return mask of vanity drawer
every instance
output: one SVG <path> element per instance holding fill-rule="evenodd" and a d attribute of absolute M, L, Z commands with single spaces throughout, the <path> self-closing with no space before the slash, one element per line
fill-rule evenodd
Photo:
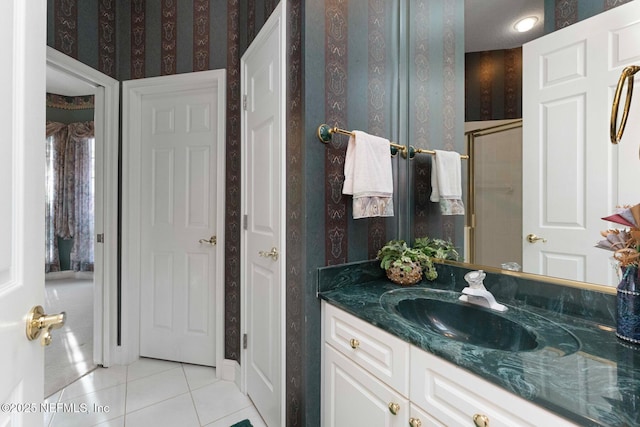
<path fill-rule="evenodd" d="M 446 426 L 474 426 L 474 418 L 475 414 L 488 417 L 490 427 L 548 426 L 561 427 L 577 426 L 570 422 L 538 406 L 456 366 L 451 363 L 412 346 L 411 351 L 411 369 L 410 400 Z"/>
<path fill-rule="evenodd" d="M 370 324 L 323 301 L 322 305 L 324 322 L 323 329 L 324 340 L 335 349 L 396 390 L 404 396 L 408 396 L 409 388 L 409 344 L 390 334 Z"/>

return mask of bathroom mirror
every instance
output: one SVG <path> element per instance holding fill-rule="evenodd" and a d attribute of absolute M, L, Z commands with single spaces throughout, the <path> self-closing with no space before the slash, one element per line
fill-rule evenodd
<path fill-rule="evenodd" d="M 515 1 L 507 0 L 491 0 L 491 9 L 485 0 L 467 0 L 465 3 L 465 8 L 473 9 L 478 3 L 482 3 L 482 7 L 485 12 L 489 10 L 493 11 L 493 14 L 489 13 L 485 18 L 479 17 L 479 19 L 484 20 L 482 27 L 486 30 L 486 28 L 497 28 L 504 27 L 507 25 L 500 25 L 497 23 L 486 20 L 493 18 L 498 15 L 497 11 L 506 6 L 500 6 L 516 3 Z M 455 222 L 456 236 L 456 242 L 460 242 L 464 241 L 464 236 L 459 235 L 461 229 L 464 229 L 464 225 L 460 225 L 460 222 Z M 606 105 L 603 109 L 605 112 L 602 119 L 608 122 L 609 118 L 606 112 L 609 111 L 610 105 Z M 535 2 L 533 1 L 522 1 L 521 3 L 529 5 L 533 5 L 533 3 L 540 3 L 540 7 L 544 7 L 544 1 Z M 591 241 L 584 244 L 594 244 L 600 238 L 596 232 Z M 558 280 L 559 283 L 564 283 L 570 285 L 574 285 L 580 283 L 564 280 Z M 500 49 L 500 47 L 483 46 L 478 49 L 492 49 L 490 50 Z M 602 257 L 608 259 L 611 255 L 605 251 L 602 252 Z M 517 47 L 513 44 L 509 45 L 507 44 L 502 47 L 503 49 Z M 414 227 L 412 231 L 414 236 L 421 235 Z M 584 174 L 588 175 L 594 171 L 585 168 Z M 605 229 L 607 226 L 606 222 L 602 221 L 602 229 Z M 463 173 L 466 173 L 466 166 L 463 165 Z M 527 100 L 523 99 L 523 110 Z M 483 266 L 473 265 L 473 268 L 480 268 Z M 477 17 L 479 12 L 476 11 L 472 13 Z M 475 36 L 473 40 L 479 40 L 479 36 Z M 532 37 L 535 38 L 544 34 L 539 34 Z M 460 150 L 460 146 L 456 146 L 456 149 Z M 634 148 L 637 153 L 637 144 Z M 526 234 L 525 230 L 523 230 L 522 235 Z M 607 143 L 607 141 L 603 140 L 603 144 Z M 447 230 L 443 230 L 443 234 L 445 234 Z M 551 276 L 549 280 L 555 280 Z M 508 258 L 503 261 L 510 261 Z M 587 286 L 593 286 L 591 283 Z M 467 26 L 470 22 L 466 22 Z M 417 194 L 413 194 L 414 198 Z M 640 119 L 635 120 L 640 122 Z M 510 271 L 509 274 L 513 274 Z M 599 12 L 594 12 L 595 14 Z"/>

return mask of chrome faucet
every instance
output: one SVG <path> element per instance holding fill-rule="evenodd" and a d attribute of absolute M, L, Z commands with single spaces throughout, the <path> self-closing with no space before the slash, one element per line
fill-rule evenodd
<path fill-rule="evenodd" d="M 462 291 L 462 295 L 458 298 L 461 301 L 485 307 L 498 311 L 503 312 L 507 310 L 506 306 L 498 303 L 495 298 L 484 286 L 483 281 L 487 274 L 482 270 L 468 272 L 464 277 L 469 286 L 465 287 Z"/>

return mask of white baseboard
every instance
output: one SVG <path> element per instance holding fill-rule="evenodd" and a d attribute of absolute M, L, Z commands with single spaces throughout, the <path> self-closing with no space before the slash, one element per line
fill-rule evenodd
<path fill-rule="evenodd" d="M 77 272 L 69 270 L 67 271 L 50 272 L 45 274 L 45 280 L 51 280 L 72 279 L 93 279 L 95 273 L 91 272 Z"/>
<path fill-rule="evenodd" d="M 240 388 L 241 368 L 237 361 L 228 359 L 224 359 L 220 373 L 220 378 L 227 381 L 232 381 L 236 383 Z"/>

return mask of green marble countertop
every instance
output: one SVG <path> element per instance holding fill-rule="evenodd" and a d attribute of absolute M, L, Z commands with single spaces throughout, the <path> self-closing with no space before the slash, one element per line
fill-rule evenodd
<path fill-rule="evenodd" d="M 422 282 L 411 288 L 400 287 L 371 271 L 370 265 L 354 264 L 338 268 L 332 267 L 320 273 L 318 294 L 320 298 L 414 345 L 455 364 L 511 392 L 537 404 L 581 426 L 640 426 L 640 347 L 626 344 L 615 337 L 615 326 L 595 315 L 587 316 L 556 307 L 566 307 L 569 299 L 575 302 L 575 294 L 550 295 L 545 299 L 506 294 L 502 296 L 488 285 L 491 280 L 499 281 L 489 274 L 485 282 L 500 302 L 510 307 L 504 316 L 528 326 L 537 335 L 539 346 L 533 350 L 516 352 L 490 349 L 452 340 L 402 318 L 389 309 L 395 300 L 437 294 L 440 299 L 456 299 L 463 284 L 450 279 L 454 274 L 439 275 L 446 278 L 432 282 Z M 608 305 L 612 296 L 580 291 L 580 298 L 603 305 L 600 299 L 606 300 Z M 548 304 L 538 304 L 542 300 Z M 560 305 L 558 299 L 564 300 Z"/>

